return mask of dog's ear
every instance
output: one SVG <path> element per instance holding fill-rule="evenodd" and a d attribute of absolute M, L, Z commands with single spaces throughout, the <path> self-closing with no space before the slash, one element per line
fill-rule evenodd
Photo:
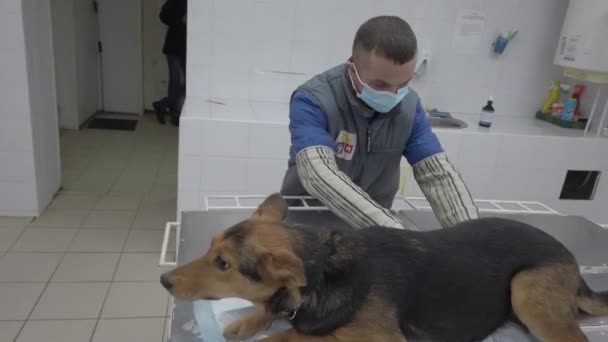
<path fill-rule="evenodd" d="M 264 283 L 278 287 L 283 287 L 295 289 L 306 285 L 306 278 L 304 266 L 301 260 L 291 252 L 284 249 L 263 253 L 259 258 L 257 265 L 257 270 L 260 277 Z"/>
<path fill-rule="evenodd" d="M 263 220 L 276 222 L 280 222 L 284 220 L 287 214 L 288 208 L 287 204 L 283 197 L 279 193 L 275 193 L 266 198 L 263 202 L 257 209 L 252 216 L 251 219 L 259 219 Z"/>
<path fill-rule="evenodd" d="M 266 252 L 260 257 L 258 265 L 258 273 L 264 284 L 267 284 L 278 289 L 265 303 L 265 309 L 269 312 L 278 314 L 291 311 L 298 308 L 302 301 L 302 295 L 299 289 L 306 285 L 306 279 L 304 267 L 302 261 L 292 253 L 283 249 L 275 252 Z"/>
<path fill-rule="evenodd" d="M 343 233 L 336 231 L 328 231 L 322 238 L 323 243 L 327 251 L 327 257 L 325 265 L 325 271 L 330 274 L 345 272 L 355 263 L 355 259 L 360 255 L 362 251 L 358 249 L 357 245 L 354 240 L 346 238 Z"/>

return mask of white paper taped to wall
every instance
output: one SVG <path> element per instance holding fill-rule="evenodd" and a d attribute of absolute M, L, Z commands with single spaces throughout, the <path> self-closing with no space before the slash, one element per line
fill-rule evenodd
<path fill-rule="evenodd" d="M 481 46 L 481 39 L 482 39 L 485 27 L 486 16 L 484 12 L 473 10 L 460 9 L 459 11 L 453 38 L 452 45 L 453 49 L 462 52 L 477 52 Z"/>

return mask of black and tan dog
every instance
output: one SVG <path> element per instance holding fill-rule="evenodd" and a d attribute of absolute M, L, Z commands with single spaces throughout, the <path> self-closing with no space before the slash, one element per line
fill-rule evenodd
<path fill-rule="evenodd" d="M 240 297 L 258 304 L 260 308 L 252 315 L 229 325 L 224 332 L 228 338 L 243 339 L 263 329 L 276 319 L 289 318 L 294 328 L 265 339 L 266 342 L 284 341 L 288 342 L 407 341 L 423 340 L 456 342 L 465 341 L 480 341 L 509 320 L 521 325 L 544 342 L 575 342 L 587 340 L 576 322 L 580 312 L 593 315 L 608 315 L 608 293 L 595 293 L 585 283 L 579 273 L 575 258 L 561 243 L 540 230 L 522 223 L 498 218 L 481 219 L 460 224 L 450 229 L 427 232 L 419 232 L 378 227 L 360 230 L 341 230 L 289 225 L 283 222 L 287 208 L 282 196 L 275 194 L 266 199 L 251 218 L 232 227 L 215 237 L 206 255 L 161 277 L 161 282 L 175 297 L 188 300 Z"/>

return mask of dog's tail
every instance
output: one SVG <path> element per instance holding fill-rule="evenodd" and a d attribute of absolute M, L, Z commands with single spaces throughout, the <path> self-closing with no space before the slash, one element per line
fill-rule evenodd
<path fill-rule="evenodd" d="M 578 306 L 580 310 L 590 315 L 599 316 L 604 316 L 608 315 L 608 291 L 598 292 L 593 291 L 581 277 L 581 284 L 578 295 Z"/>

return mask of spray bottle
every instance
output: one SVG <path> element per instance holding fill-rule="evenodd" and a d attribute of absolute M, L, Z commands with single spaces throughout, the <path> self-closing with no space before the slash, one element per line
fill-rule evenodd
<path fill-rule="evenodd" d="M 541 112 L 545 114 L 549 114 L 551 113 L 552 105 L 557 102 L 559 102 L 560 94 L 560 85 L 561 85 L 559 81 L 553 81 L 550 90 L 549 94 L 541 109 Z"/>

